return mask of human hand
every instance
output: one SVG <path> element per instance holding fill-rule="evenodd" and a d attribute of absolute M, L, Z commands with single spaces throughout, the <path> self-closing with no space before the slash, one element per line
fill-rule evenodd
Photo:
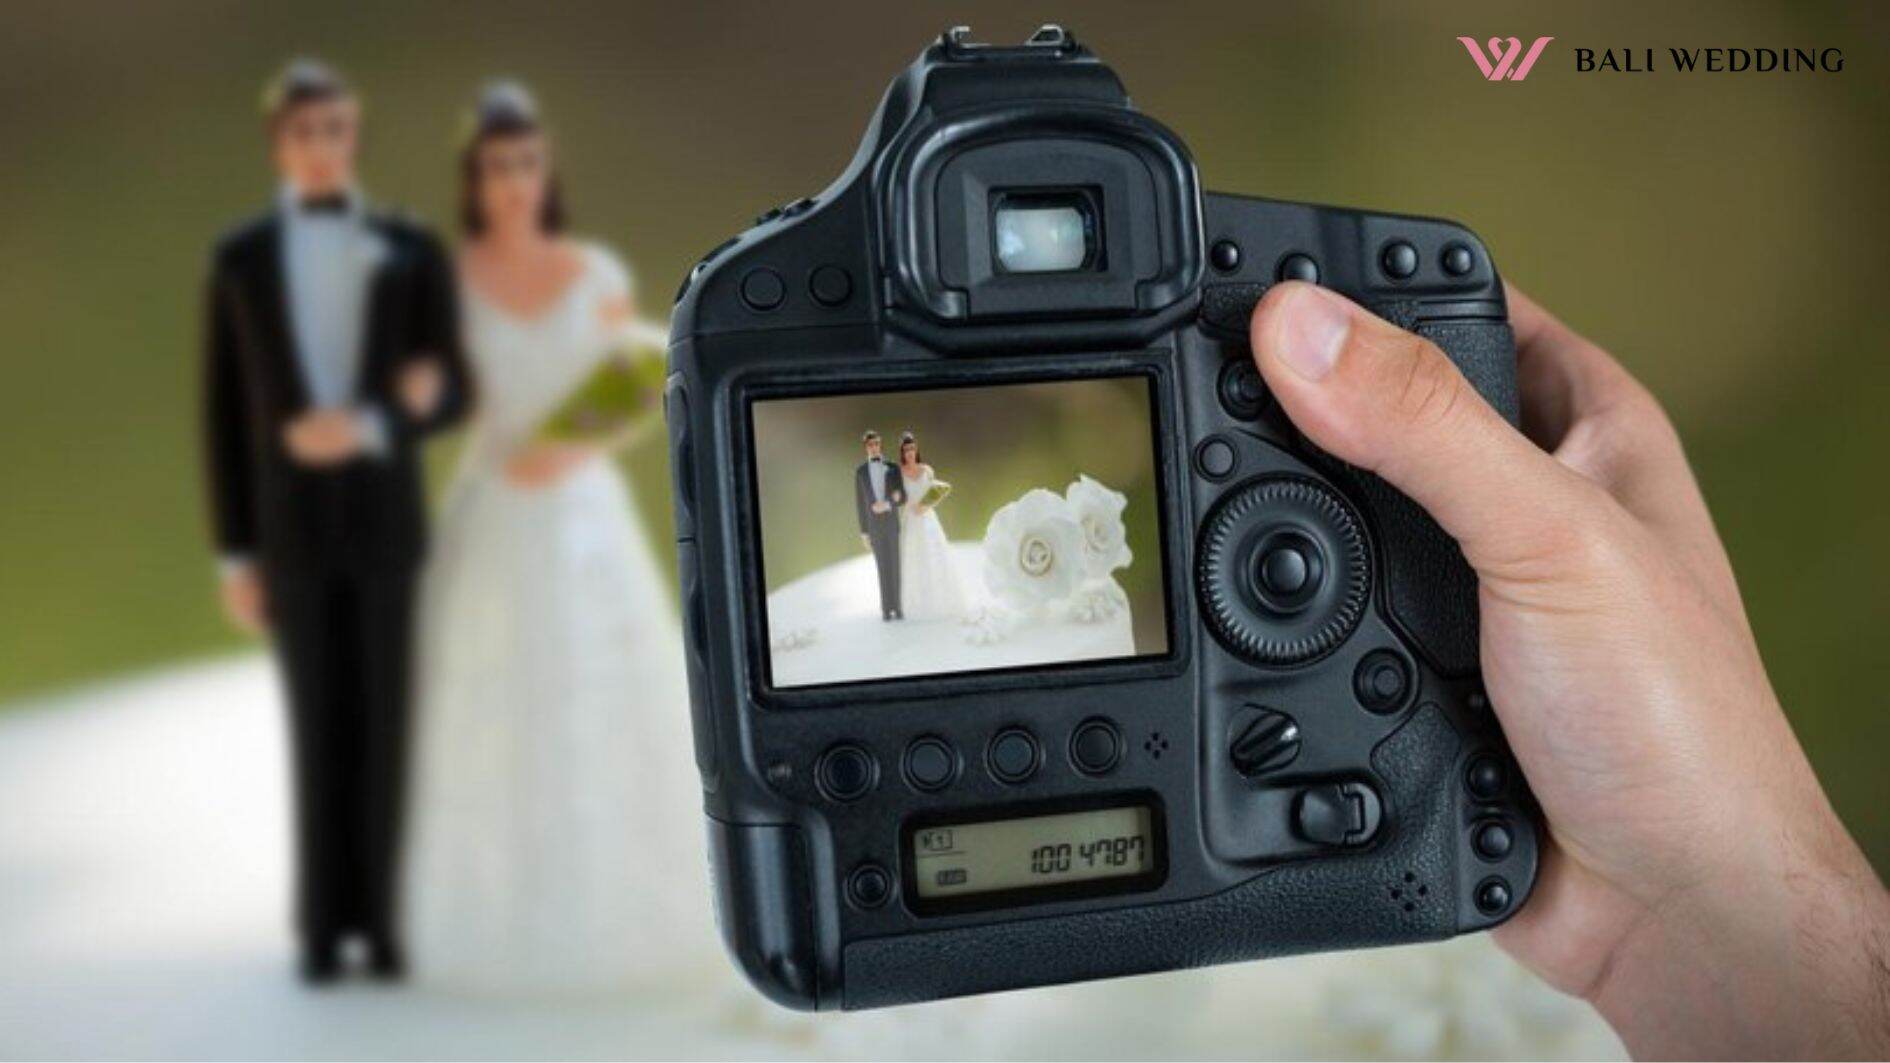
<path fill-rule="evenodd" d="M 303 465 L 316 468 L 332 468 L 353 459 L 362 452 L 365 443 L 357 412 L 343 408 L 321 408 L 302 413 L 287 423 L 283 430 L 284 444 L 292 458 Z"/>
<path fill-rule="evenodd" d="M 872 503 L 870 509 L 873 514 L 884 514 L 890 511 L 890 504 L 884 501 L 877 501 Z"/>
<path fill-rule="evenodd" d="M 1725 553 L 1673 429 L 1653 397 L 1616 362 L 1512 289 L 1508 299 L 1517 342 L 1524 431 L 1515 430 L 1481 399 L 1440 350 L 1320 288 L 1292 282 L 1272 288 L 1252 317 L 1252 346 L 1263 377 L 1297 427 L 1327 452 L 1379 475 L 1421 504 L 1461 545 L 1479 580 L 1483 680 L 1509 741 L 1549 823 L 1535 897 L 1497 933 L 1498 942 L 1551 984 L 1592 1001 L 1637 1056 L 1881 1056 L 1890 1050 L 1890 898 L 1832 811 L 1770 687 Z"/>
<path fill-rule="evenodd" d="M 862 547 L 870 551 L 871 549 L 871 540 L 868 534 L 862 533 L 860 537 Z"/>
<path fill-rule="evenodd" d="M 396 376 L 395 389 L 401 406 L 410 418 L 424 420 L 432 416 L 439 408 L 444 392 L 445 382 L 444 371 L 438 359 L 426 357 L 411 361 L 401 368 Z"/>
<path fill-rule="evenodd" d="M 914 513 L 917 515 L 922 516 L 929 512 L 930 512 L 931 507 L 922 503 L 914 506 Z"/>
<path fill-rule="evenodd" d="M 253 564 L 242 563 L 228 566 L 219 577 L 219 596 L 224 614 L 230 623 L 245 634 L 256 635 L 264 633 L 268 628 L 267 594 L 259 573 Z"/>
<path fill-rule="evenodd" d="M 536 442 L 523 447 L 510 458 L 505 467 L 505 476 L 515 486 L 531 489 L 542 488 L 559 482 L 577 468 L 599 455 L 597 447 L 582 444 L 551 442 Z"/>

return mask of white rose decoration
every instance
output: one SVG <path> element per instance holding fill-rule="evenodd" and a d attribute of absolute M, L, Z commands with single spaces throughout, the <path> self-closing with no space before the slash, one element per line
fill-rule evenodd
<path fill-rule="evenodd" d="M 1075 512 L 1065 498 L 1045 489 L 1034 489 L 998 510 L 990 519 L 983 542 L 983 580 L 991 595 L 1007 606 L 1023 612 L 1069 597 L 1083 581 L 1087 572 L 1083 529 Z"/>
<path fill-rule="evenodd" d="M 1082 529 L 1088 574 L 1093 578 L 1105 577 L 1114 570 L 1131 565 L 1132 553 L 1126 542 L 1126 531 L 1122 516 L 1127 504 L 1126 496 L 1085 475 L 1080 475 L 1078 480 L 1067 487 L 1065 497 L 1073 510 Z"/>

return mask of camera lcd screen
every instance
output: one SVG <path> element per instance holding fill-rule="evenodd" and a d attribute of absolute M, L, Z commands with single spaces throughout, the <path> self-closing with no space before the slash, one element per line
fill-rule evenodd
<path fill-rule="evenodd" d="M 975 823 L 924 827 L 911 831 L 908 858 L 912 864 L 912 886 L 921 901 L 1148 876 L 1158 870 L 1153 813 L 1145 804 Z"/>
<path fill-rule="evenodd" d="M 770 683 L 787 688 L 1166 655 L 1169 649 L 1151 380 L 1143 375 L 1037 383 L 759 400 L 751 408 Z"/>

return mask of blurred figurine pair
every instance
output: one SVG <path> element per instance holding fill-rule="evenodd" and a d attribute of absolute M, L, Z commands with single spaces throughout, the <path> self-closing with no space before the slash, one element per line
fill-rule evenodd
<path fill-rule="evenodd" d="M 495 989 L 614 988 L 655 969 L 667 943 L 695 951 L 708 932 L 701 885 L 685 874 L 639 872 L 699 864 L 692 832 L 653 813 L 694 797 L 678 637 L 654 559 L 608 454 L 617 440 L 547 442 L 537 428 L 634 328 L 629 273 L 605 248 L 568 239 L 548 138 L 531 97 L 515 84 L 494 85 L 479 98 L 459 159 L 463 246 L 455 263 L 425 228 L 367 206 L 355 179 L 360 104 L 346 83 L 324 64 L 297 61 L 272 84 L 264 108 L 280 186 L 274 208 L 235 229 L 216 246 L 209 285 L 205 419 L 210 490 L 225 609 L 241 627 L 272 634 L 287 690 L 295 792 L 298 916 L 304 977 L 325 983 L 342 973 L 342 944 L 362 939 L 371 974 L 392 979 L 405 974 L 404 928 L 419 972 L 433 980 Z M 426 548 L 420 442 L 468 412 L 476 384 L 481 401 L 431 557 Z M 409 700 L 418 706 L 417 741 L 409 752 Z M 402 823 L 410 810 L 414 837 L 403 862 Z"/>

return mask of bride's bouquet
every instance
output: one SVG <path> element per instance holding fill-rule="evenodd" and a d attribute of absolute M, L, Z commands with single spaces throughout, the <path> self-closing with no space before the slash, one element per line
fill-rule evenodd
<path fill-rule="evenodd" d="M 666 378 L 666 329 L 643 323 L 633 323 L 623 329 L 623 341 L 563 399 L 540 424 L 535 436 L 541 442 L 576 443 L 618 443 L 633 446 L 662 423 L 662 401 Z"/>
<path fill-rule="evenodd" d="M 919 500 L 919 504 L 929 509 L 935 507 L 949 495 L 953 486 L 948 482 L 936 479 Z"/>

